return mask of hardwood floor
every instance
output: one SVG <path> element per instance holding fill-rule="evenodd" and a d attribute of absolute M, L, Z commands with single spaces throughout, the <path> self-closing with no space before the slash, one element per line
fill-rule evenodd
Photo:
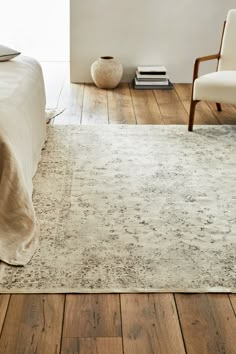
<path fill-rule="evenodd" d="M 170 294 L 74 294 L 0 295 L 0 354 L 167 354 L 236 354 L 236 295 L 220 294 Z M 137 91 L 127 84 L 123 84 L 115 90 L 101 90 L 87 84 L 69 84 L 67 69 L 67 64 L 59 63 L 43 63 L 47 94 L 47 106 L 52 108 L 59 107 L 67 109 L 53 120 L 54 124 L 187 124 L 191 89 L 190 85 L 176 84 L 173 91 Z M 236 107 L 223 105 L 223 112 L 217 112 L 214 104 L 201 102 L 196 110 L 196 124 L 236 124 Z"/>

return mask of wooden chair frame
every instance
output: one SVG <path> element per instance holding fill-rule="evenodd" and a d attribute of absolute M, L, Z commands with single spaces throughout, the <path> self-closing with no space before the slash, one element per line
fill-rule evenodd
<path fill-rule="evenodd" d="M 201 102 L 198 100 L 193 100 L 194 83 L 195 81 L 198 77 L 200 63 L 203 62 L 213 60 L 217 60 L 217 66 L 216 71 L 218 70 L 219 58 L 220 60 L 222 46 L 226 21 L 224 23 L 221 40 L 219 53 L 202 57 L 197 58 L 195 61 L 193 75 L 192 89 L 191 98 L 190 110 L 189 115 L 189 119 L 188 130 L 191 131 L 193 130 L 194 118 L 196 106 L 198 102 Z M 216 103 L 216 106 L 218 111 L 222 111 L 222 108 L 220 103 Z"/>

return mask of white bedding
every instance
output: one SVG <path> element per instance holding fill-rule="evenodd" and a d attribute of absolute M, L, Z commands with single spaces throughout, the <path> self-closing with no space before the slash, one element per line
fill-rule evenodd
<path fill-rule="evenodd" d="M 32 178 L 36 171 L 45 139 L 46 126 L 45 119 L 45 93 L 43 77 L 41 67 L 37 61 L 28 57 L 19 56 L 18 58 L 7 62 L 0 63 L 0 260 L 16 265 L 24 265 L 30 260 L 37 246 L 39 234 L 39 229 L 34 212 L 32 201 Z"/>

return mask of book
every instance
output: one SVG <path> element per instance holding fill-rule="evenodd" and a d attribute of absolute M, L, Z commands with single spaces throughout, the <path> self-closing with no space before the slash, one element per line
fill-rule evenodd
<path fill-rule="evenodd" d="M 169 80 L 167 79 L 163 81 L 157 81 L 159 80 L 154 81 L 144 80 L 146 81 L 142 80 L 138 80 L 136 77 L 135 80 L 135 85 L 145 85 L 147 86 L 158 85 L 162 86 L 167 85 L 169 84 Z"/>
<path fill-rule="evenodd" d="M 164 66 L 153 66 L 149 65 L 151 66 L 139 66 L 138 65 L 137 70 L 140 74 L 153 75 L 166 75 L 167 71 L 166 67 Z"/>
<path fill-rule="evenodd" d="M 154 84 L 168 84 L 168 80 L 170 79 L 159 79 L 161 80 L 155 79 L 140 79 L 136 78 L 137 82 L 140 83 L 146 83 L 151 85 Z"/>
<path fill-rule="evenodd" d="M 168 85 L 136 85 L 135 82 L 135 78 L 133 81 L 133 86 L 135 89 L 144 90 L 148 90 L 146 89 L 153 90 L 159 90 L 157 89 L 164 90 L 168 90 L 173 89 L 173 84 L 169 81 Z"/>
<path fill-rule="evenodd" d="M 166 75 L 146 74 L 138 73 L 140 72 L 136 71 L 136 78 L 140 80 L 152 80 L 156 81 L 154 80 L 163 81 L 169 79 L 168 75 Z"/>

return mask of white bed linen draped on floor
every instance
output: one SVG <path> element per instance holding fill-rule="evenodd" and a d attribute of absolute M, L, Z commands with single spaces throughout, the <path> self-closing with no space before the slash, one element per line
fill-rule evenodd
<path fill-rule="evenodd" d="M 36 171 L 45 139 L 46 126 L 45 121 L 45 91 L 43 77 L 41 67 L 37 61 L 28 57 L 20 56 L 17 58 L 7 62 L 0 63 L 0 260 L 16 265 L 24 265 L 30 260 L 38 244 L 39 229 L 32 202 L 32 178 Z"/>

